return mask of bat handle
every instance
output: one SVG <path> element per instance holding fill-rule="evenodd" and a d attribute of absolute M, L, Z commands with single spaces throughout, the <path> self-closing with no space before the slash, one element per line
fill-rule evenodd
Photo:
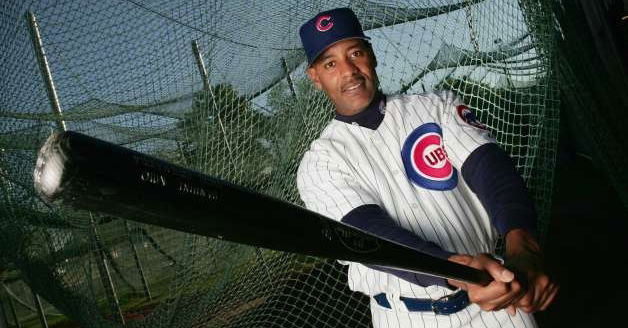
<path fill-rule="evenodd" d="M 487 286 L 489 284 L 494 280 L 492 276 L 486 271 L 473 268 L 468 268 L 471 269 L 466 277 L 468 278 L 467 282 L 483 286 Z M 490 254 L 490 257 L 504 265 L 505 261 L 502 257 L 494 255 L 495 254 Z"/>
<path fill-rule="evenodd" d="M 466 265 L 453 262 L 453 263 L 450 262 L 455 269 L 456 276 L 450 276 L 444 275 L 449 279 L 460 281 L 466 283 L 478 285 L 482 286 L 486 286 L 494 280 L 490 274 L 486 271 L 474 268 Z"/>
<path fill-rule="evenodd" d="M 476 268 L 477 273 L 476 274 L 476 280 L 473 282 L 482 286 L 486 286 L 492 282 L 494 280 L 490 274 L 486 271 L 482 270 L 477 270 Z"/>

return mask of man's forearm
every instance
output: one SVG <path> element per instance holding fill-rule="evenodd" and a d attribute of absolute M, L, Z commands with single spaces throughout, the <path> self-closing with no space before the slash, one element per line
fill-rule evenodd
<path fill-rule="evenodd" d="M 509 231 L 505 237 L 506 255 L 507 258 L 513 257 L 524 253 L 529 254 L 535 254 L 539 256 L 542 254 L 540 246 L 532 234 L 528 231 L 524 229 L 514 229 Z"/>
<path fill-rule="evenodd" d="M 376 235 L 428 254 L 444 259 L 448 259 L 453 253 L 447 252 L 434 243 L 423 240 L 409 231 L 395 224 L 382 208 L 374 204 L 359 206 L 341 218 L 343 222 L 362 230 L 370 232 Z M 399 278 L 421 286 L 439 285 L 449 287 L 445 279 L 406 271 L 377 266 L 368 266 L 369 268 L 395 275 Z"/>

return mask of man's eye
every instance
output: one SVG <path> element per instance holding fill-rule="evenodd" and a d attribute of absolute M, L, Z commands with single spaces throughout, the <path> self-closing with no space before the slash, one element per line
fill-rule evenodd
<path fill-rule="evenodd" d="M 335 66 L 335 62 L 333 61 L 329 61 L 331 62 L 328 62 L 324 64 L 324 68 L 327 69 L 331 68 Z"/>
<path fill-rule="evenodd" d="M 357 50 L 353 52 L 352 55 L 354 57 L 359 57 L 363 55 L 363 52 L 361 50 Z"/>

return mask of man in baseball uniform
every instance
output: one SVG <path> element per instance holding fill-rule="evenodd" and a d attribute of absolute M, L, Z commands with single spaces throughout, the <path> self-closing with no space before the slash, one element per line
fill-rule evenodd
<path fill-rule="evenodd" d="M 546 309 L 559 289 L 543 270 L 540 248 L 533 237 L 536 219 L 532 202 L 508 155 L 500 149 L 483 125 L 477 122 L 472 111 L 452 92 L 438 92 L 413 95 L 384 95 L 378 89 L 377 62 L 370 44 L 355 14 L 349 8 L 339 8 L 320 13 L 301 26 L 300 34 L 309 65 L 307 73 L 314 85 L 325 92 L 335 106 L 336 115 L 303 157 L 298 172 L 297 183 L 301 198 L 309 209 L 329 217 L 430 254 L 488 272 L 495 280 L 486 287 L 381 267 L 349 262 L 348 283 L 351 289 L 369 295 L 374 327 L 536 327 L 532 312 Z M 491 255 L 499 235 L 506 236 L 506 265 Z"/>

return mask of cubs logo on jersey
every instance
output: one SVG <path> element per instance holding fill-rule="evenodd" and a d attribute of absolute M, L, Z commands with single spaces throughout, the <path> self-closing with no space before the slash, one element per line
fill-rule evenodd
<path fill-rule="evenodd" d="M 433 190 L 450 190 L 456 187 L 458 179 L 457 171 L 450 162 L 443 144 L 441 127 L 435 123 L 426 123 L 415 129 L 407 138 L 404 143 L 401 154 L 403 162 L 408 178 L 416 184 L 421 187 Z"/>
<path fill-rule="evenodd" d="M 470 125 L 483 130 L 488 130 L 487 126 L 479 122 L 476 117 L 473 111 L 470 109 L 465 105 L 457 105 L 456 108 L 458 116 L 465 122 Z"/>

